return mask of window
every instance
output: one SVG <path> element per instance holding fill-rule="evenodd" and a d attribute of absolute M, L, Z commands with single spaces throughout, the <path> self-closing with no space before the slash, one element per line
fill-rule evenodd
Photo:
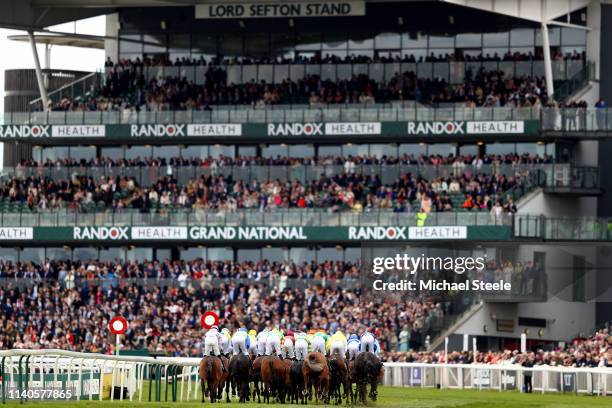
<path fill-rule="evenodd" d="M 245 36 L 245 55 L 248 57 L 259 58 L 270 55 L 270 41 L 268 33 L 251 33 Z"/>
<path fill-rule="evenodd" d="M 455 42 L 453 37 L 437 36 L 429 36 L 429 47 L 432 48 L 455 48 Z"/>
<path fill-rule="evenodd" d="M 510 32 L 510 46 L 534 46 L 534 29 L 515 29 Z"/>
<path fill-rule="evenodd" d="M 561 35 L 561 45 L 565 46 L 570 45 L 575 45 L 584 46 L 586 43 L 587 34 L 586 30 L 574 28 L 567 28 L 563 27 Z"/>
<path fill-rule="evenodd" d="M 119 45 L 121 54 L 128 53 L 134 53 L 138 54 L 142 53 L 143 47 L 141 35 L 124 35 L 120 37 L 120 43 Z"/>
<path fill-rule="evenodd" d="M 166 53 L 166 34 L 160 34 L 158 35 L 144 35 L 143 39 L 144 45 L 144 53 Z"/>
<path fill-rule="evenodd" d="M 207 249 L 207 259 L 213 261 L 233 260 L 234 256 L 233 249 L 228 247 L 213 247 Z"/>
<path fill-rule="evenodd" d="M 456 37 L 456 48 L 463 48 L 482 47 L 482 34 L 464 33 L 466 34 L 458 34 Z"/>
<path fill-rule="evenodd" d="M 296 49 L 300 51 L 317 51 L 321 50 L 321 42 L 322 42 L 320 33 L 302 33 L 297 35 L 297 44 Z"/>
<path fill-rule="evenodd" d="M 509 32 L 503 32 L 499 33 L 483 33 L 483 47 L 503 47 L 507 48 L 509 45 L 509 36 L 510 36 Z"/>
<path fill-rule="evenodd" d="M 401 49 L 401 37 L 399 33 L 379 33 L 375 38 L 375 49 Z"/>

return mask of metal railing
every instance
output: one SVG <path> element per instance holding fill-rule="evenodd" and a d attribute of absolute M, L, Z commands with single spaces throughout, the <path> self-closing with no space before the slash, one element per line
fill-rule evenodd
<path fill-rule="evenodd" d="M 291 122 L 309 122 L 434 121 L 503 121 L 512 120 L 521 121 L 530 120 L 539 121 L 539 131 L 569 132 L 576 134 L 590 132 L 612 132 L 612 108 L 559 108 L 545 107 L 540 109 L 532 107 L 467 108 L 459 103 L 446 107 L 433 108 L 416 105 L 374 104 L 376 105 L 332 105 L 314 108 L 307 105 L 277 105 L 262 109 L 239 107 L 221 107 L 212 111 L 162 111 L 120 112 L 116 111 L 38 112 L 11 112 L 0 114 L 0 125 L 48 124 L 53 125 L 137 124 L 204 123 L 268 123 Z"/>
<path fill-rule="evenodd" d="M 204 210 L 189 210 L 159 211 L 144 213 L 137 210 L 127 210 L 86 213 L 76 212 L 68 210 L 40 211 L 36 213 L 18 212 L 14 213 L 0 212 L 0 224 L 4 227 L 13 227 L 100 226 L 187 226 L 196 225 L 219 226 L 321 226 L 331 227 L 354 226 L 417 226 L 417 215 L 413 212 L 394 212 L 390 210 L 378 210 L 360 213 L 350 212 L 332 212 L 302 209 L 290 210 L 276 210 L 268 212 L 262 212 L 255 210 L 241 210 L 233 212 Z M 486 211 L 468 211 L 462 212 L 429 213 L 426 222 L 426 226 L 457 226 L 512 225 L 512 217 L 508 215 L 496 216 Z"/>
<path fill-rule="evenodd" d="M 380 121 L 384 122 L 407 121 L 473 121 L 540 120 L 540 110 L 532 107 L 514 108 L 505 107 L 493 108 L 468 108 L 461 104 L 453 104 L 447 107 L 426 107 L 410 102 L 366 105 L 360 104 L 300 105 L 273 105 L 261 109 L 248 106 L 217 106 L 212 110 L 156 111 L 86 111 L 16 112 L 0 113 L 0 125 L 44 124 L 55 125 L 137 124 L 210 123 L 258 123 L 301 122 L 357 122 Z"/>
<path fill-rule="evenodd" d="M 607 241 L 612 240 L 612 219 L 608 218 L 586 217 L 549 217 L 537 215 L 517 215 L 514 220 L 513 231 L 514 238 L 532 238 L 559 241 Z"/>

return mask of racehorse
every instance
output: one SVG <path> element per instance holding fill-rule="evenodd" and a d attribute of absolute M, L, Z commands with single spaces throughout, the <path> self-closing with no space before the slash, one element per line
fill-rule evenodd
<path fill-rule="evenodd" d="M 264 402 L 270 403 L 270 397 L 276 397 L 283 405 L 285 402 L 285 396 L 286 374 L 287 367 L 284 361 L 276 356 L 265 356 L 262 361 L 261 366 L 261 377 L 264 384 Z"/>
<path fill-rule="evenodd" d="M 221 384 L 218 391 L 218 399 L 221 400 L 222 396 L 223 389 L 225 388 L 226 392 L 226 402 L 229 403 L 231 402 L 230 398 L 231 392 L 231 380 L 229 370 L 229 362 L 228 358 L 222 355 L 218 358 L 223 361 L 222 372 Z"/>
<path fill-rule="evenodd" d="M 337 354 L 332 354 L 328 360 L 330 371 L 330 382 L 329 397 L 331 398 L 335 397 L 337 405 L 341 404 L 343 398 L 346 398 L 348 404 L 349 402 L 349 390 L 350 386 L 349 381 L 348 365 L 344 356 Z M 343 388 L 343 393 L 341 393 L 340 389 L 341 385 Z"/>
<path fill-rule="evenodd" d="M 357 383 L 355 376 L 354 364 L 354 360 L 348 362 L 348 375 L 349 393 L 351 404 L 352 405 L 356 404 L 357 394 L 357 390 L 353 390 L 353 384 Z"/>
<path fill-rule="evenodd" d="M 255 399 L 255 395 L 257 395 L 258 403 L 261 403 L 261 395 L 262 393 L 260 388 L 261 380 L 261 369 L 263 358 L 262 356 L 258 356 L 253 360 L 252 367 L 251 380 L 254 384 L 253 391 L 253 402 Z"/>
<path fill-rule="evenodd" d="M 292 361 L 288 373 L 288 386 L 290 399 L 289 400 L 290 403 L 299 403 L 306 404 L 306 399 L 304 393 L 304 377 L 302 371 L 303 365 L 303 361 Z"/>
<path fill-rule="evenodd" d="M 320 400 L 327 402 L 328 400 L 328 395 L 330 379 L 329 367 L 326 359 L 324 355 L 318 352 L 311 352 L 304 361 L 302 371 L 304 379 L 305 389 L 309 400 L 312 400 L 312 387 L 314 386 L 316 403 Z"/>
<path fill-rule="evenodd" d="M 202 402 L 205 402 L 205 398 L 208 394 L 210 398 L 210 402 L 213 403 L 218 399 L 218 396 L 223 386 L 223 378 L 224 376 L 222 368 L 221 361 L 218 357 L 210 355 L 212 356 L 206 356 L 201 360 L 199 368 L 199 376 L 201 381 L 202 391 Z"/>
<path fill-rule="evenodd" d="M 357 391 L 361 403 L 366 403 L 366 397 L 367 385 L 370 384 L 370 390 L 369 397 L 375 402 L 377 398 L 377 386 L 383 372 L 383 365 L 379 358 L 370 352 L 364 352 L 357 355 L 354 362 L 354 378 L 357 383 Z"/>
<path fill-rule="evenodd" d="M 230 382 L 238 391 L 239 403 L 245 403 L 249 398 L 249 385 L 251 377 L 252 365 L 250 358 L 243 354 L 239 354 L 232 357 L 229 364 L 229 374 Z"/>

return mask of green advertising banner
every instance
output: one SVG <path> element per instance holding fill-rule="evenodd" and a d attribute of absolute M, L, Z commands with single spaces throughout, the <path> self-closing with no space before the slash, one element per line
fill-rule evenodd
<path fill-rule="evenodd" d="M 110 243 L 114 242 L 135 244 L 141 242 L 192 242 L 196 244 L 205 243 L 249 242 L 292 242 L 351 243 L 380 241 L 453 240 L 475 240 L 482 241 L 507 240 L 512 238 L 510 226 L 427 226 L 423 227 L 391 226 L 320 227 L 312 226 L 239 226 L 99 226 L 95 227 L 0 227 L 0 245 L 4 242 L 27 244 L 27 243 L 74 244 Z"/>
<path fill-rule="evenodd" d="M 407 121 L 385 122 L 333 122 L 255 123 L 195 123 L 141 124 L 75 125 L 0 125 L 0 142 L 21 141 L 28 141 L 38 144 L 89 144 L 97 142 L 135 144 L 161 142 L 165 143 L 178 142 L 217 141 L 221 140 L 228 141 L 234 137 L 267 140 L 276 139 L 306 138 L 310 140 L 332 136 L 339 137 L 373 138 L 378 137 L 448 137 L 503 135 L 538 135 L 539 121 L 437 121 L 425 122 Z"/>

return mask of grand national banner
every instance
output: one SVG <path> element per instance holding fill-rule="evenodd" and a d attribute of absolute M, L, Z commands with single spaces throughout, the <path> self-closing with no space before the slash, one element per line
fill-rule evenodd
<path fill-rule="evenodd" d="M 512 239 L 511 228 L 507 226 L 427 226 L 423 227 L 407 226 L 362 226 L 340 227 L 314 226 L 196 226 L 89 226 L 67 227 L 0 227 L 0 242 L 8 242 L 32 245 L 49 243 L 54 244 L 136 243 L 149 242 L 155 243 L 182 242 L 200 243 L 253 242 L 298 242 L 345 243 L 387 241 L 441 241 L 474 240 L 483 241 Z"/>
<path fill-rule="evenodd" d="M 286 18 L 309 17 L 331 17 L 354 16 L 361 16 L 365 15 L 365 0 L 327 1 L 306 1 L 292 0 L 280 2 L 278 1 L 267 1 L 248 1 L 212 2 L 204 4 L 197 4 L 195 7 L 195 17 L 201 19 L 264 18 Z"/>

